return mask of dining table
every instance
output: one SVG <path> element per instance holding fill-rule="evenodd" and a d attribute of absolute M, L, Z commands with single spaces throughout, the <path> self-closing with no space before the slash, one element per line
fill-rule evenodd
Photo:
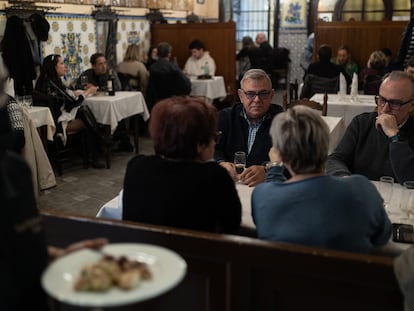
<path fill-rule="evenodd" d="M 207 102 L 213 102 L 214 99 L 219 98 L 224 98 L 227 94 L 224 79 L 222 76 L 212 76 L 212 79 L 198 79 L 194 77 L 190 77 L 191 85 L 191 91 L 190 95 L 192 96 L 201 97 L 205 98 Z"/>
<path fill-rule="evenodd" d="M 329 130 L 329 135 L 330 139 L 329 144 L 329 148 L 328 152 L 329 154 L 333 152 L 336 147 L 339 143 L 346 130 L 346 126 L 344 121 L 342 117 L 322 116 L 321 116 L 328 126 Z"/>
<path fill-rule="evenodd" d="M 109 125 L 111 134 L 113 134 L 117 127 L 119 121 L 134 115 L 141 115 L 145 122 L 148 120 L 150 116 L 149 111 L 142 93 L 138 91 L 117 91 L 113 97 L 102 93 L 98 93 L 93 96 L 89 96 L 85 98 L 83 103 L 89 107 L 93 113 L 98 123 Z"/>
<path fill-rule="evenodd" d="M 148 120 L 150 116 L 149 111 L 142 93 L 138 91 L 118 91 L 112 96 L 106 95 L 103 93 L 98 93 L 95 95 L 86 97 L 83 103 L 89 107 L 94 115 L 97 122 L 104 125 L 107 129 L 108 134 L 113 134 L 118 126 L 118 122 L 129 117 L 132 122 L 135 148 L 135 153 L 139 153 L 139 121 L 138 116 L 141 116 L 144 121 Z M 106 168 L 110 168 L 111 162 L 109 149 L 105 153 Z"/>
<path fill-rule="evenodd" d="M 394 184 L 393 193 L 389 205 L 386 209 L 388 216 L 392 223 L 401 223 L 414 225 L 414 208 L 409 212 L 404 212 L 400 207 L 403 188 L 400 184 Z M 255 232 L 256 228 L 252 218 L 251 203 L 251 198 L 254 188 L 240 183 L 235 184 L 242 207 L 242 217 L 241 226 L 244 232 Z M 122 220 L 122 200 L 123 190 L 121 190 L 118 195 L 103 205 L 99 210 L 95 217 Z M 389 242 L 378 250 L 378 252 L 388 254 L 397 254 L 408 248 L 411 244 L 395 242 L 390 238 Z M 375 186 L 379 189 L 379 181 L 371 181 Z"/>
<path fill-rule="evenodd" d="M 373 112 L 376 108 L 375 99 L 375 95 L 367 95 L 359 94 L 355 96 L 348 95 L 344 94 L 328 94 L 328 102 L 327 115 L 329 116 L 342 117 L 344 120 L 346 128 L 355 116 L 367 112 Z M 324 94 L 320 93 L 315 93 L 311 98 L 311 100 L 322 103 Z"/>
<path fill-rule="evenodd" d="M 45 136 L 49 141 L 53 141 L 53 137 L 56 130 L 56 126 L 53 117 L 49 108 L 41 106 L 32 106 L 29 108 L 25 108 L 31 121 L 36 128 L 41 129 L 45 128 Z"/>

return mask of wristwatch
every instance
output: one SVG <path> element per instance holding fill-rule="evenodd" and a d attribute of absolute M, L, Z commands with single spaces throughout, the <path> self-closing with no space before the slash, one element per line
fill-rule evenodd
<path fill-rule="evenodd" d="M 283 166 L 283 162 L 267 162 L 265 166 L 266 171 L 267 170 L 271 168 L 272 167 L 279 166 L 279 167 Z"/>
<path fill-rule="evenodd" d="M 389 136 L 389 141 L 393 143 L 394 142 L 398 142 L 400 137 L 398 133 L 394 135 L 390 137 Z"/>

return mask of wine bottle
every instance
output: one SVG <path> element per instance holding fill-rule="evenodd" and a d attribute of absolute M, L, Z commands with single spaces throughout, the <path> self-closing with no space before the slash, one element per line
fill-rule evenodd
<path fill-rule="evenodd" d="M 114 77 L 112 73 L 112 72 L 111 68 L 108 73 L 109 75 L 107 82 L 107 87 L 108 95 L 110 96 L 114 96 L 115 94 L 115 81 Z"/>

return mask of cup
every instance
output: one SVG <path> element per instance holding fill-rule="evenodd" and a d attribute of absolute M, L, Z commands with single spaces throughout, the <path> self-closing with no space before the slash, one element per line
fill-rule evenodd
<path fill-rule="evenodd" d="M 379 191 L 384 201 L 384 206 L 387 210 L 389 213 L 389 209 L 388 209 L 390 201 L 392 196 L 394 183 L 394 178 L 390 176 L 381 176 L 379 182 Z"/>
<path fill-rule="evenodd" d="M 400 208 L 403 211 L 407 213 L 414 213 L 414 181 L 405 181 L 403 184 L 403 188 L 401 197 Z"/>

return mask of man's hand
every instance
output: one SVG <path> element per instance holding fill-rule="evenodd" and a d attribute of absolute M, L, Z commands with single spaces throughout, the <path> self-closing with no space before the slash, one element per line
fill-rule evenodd
<path fill-rule="evenodd" d="M 381 127 L 384 133 L 389 137 L 391 137 L 399 133 L 398 125 L 395 116 L 394 116 L 390 114 L 383 113 L 383 114 L 377 116 L 376 121 L 376 128 Z"/>
<path fill-rule="evenodd" d="M 108 240 L 104 238 L 95 238 L 97 239 L 84 240 L 71 244 L 67 247 L 64 249 L 58 248 L 53 246 L 49 246 L 48 249 L 49 257 L 53 259 L 56 259 L 63 256 L 78 250 L 86 248 L 95 249 L 99 249 L 103 247 L 104 245 L 108 244 Z"/>
<path fill-rule="evenodd" d="M 260 183 L 265 181 L 265 167 L 261 165 L 254 165 L 247 168 L 239 175 L 240 181 L 244 184 L 250 186 L 248 187 L 253 187 Z"/>

